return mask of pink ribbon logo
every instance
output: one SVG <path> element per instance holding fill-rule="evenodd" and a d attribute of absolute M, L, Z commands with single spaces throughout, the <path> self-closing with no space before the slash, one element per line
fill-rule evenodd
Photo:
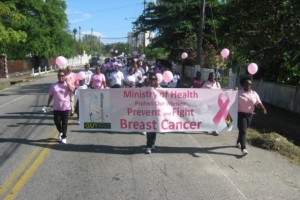
<path fill-rule="evenodd" d="M 232 119 L 227 108 L 230 102 L 230 99 L 228 93 L 220 93 L 218 99 L 218 103 L 220 108 L 219 110 L 213 119 L 214 123 L 217 125 L 218 125 L 221 119 L 224 118 L 228 127 L 231 125 L 232 121 Z M 225 101 L 223 101 L 222 96 L 225 95 Z"/>

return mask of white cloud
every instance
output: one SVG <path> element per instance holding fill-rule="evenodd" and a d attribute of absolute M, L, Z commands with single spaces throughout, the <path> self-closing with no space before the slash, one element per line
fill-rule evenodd
<path fill-rule="evenodd" d="M 85 21 L 91 18 L 93 16 L 89 13 L 82 12 L 77 10 L 67 9 L 67 11 L 66 12 L 69 18 L 69 23 L 74 24 L 84 21 Z"/>

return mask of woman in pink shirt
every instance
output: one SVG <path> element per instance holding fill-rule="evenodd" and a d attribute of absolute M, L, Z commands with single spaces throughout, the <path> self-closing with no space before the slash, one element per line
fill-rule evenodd
<path fill-rule="evenodd" d="M 92 75 L 90 83 L 90 87 L 94 89 L 99 89 L 106 88 L 106 79 L 104 75 L 104 74 L 101 73 L 101 70 L 99 66 L 95 67 L 96 73 Z"/>
<path fill-rule="evenodd" d="M 71 108 L 70 94 L 74 92 L 74 86 L 68 81 L 67 80 L 65 76 L 66 75 L 64 71 L 60 69 L 58 72 L 58 82 L 52 84 L 50 88 L 48 93 L 49 95 L 47 106 L 48 108 L 53 98 L 54 102 L 53 104 L 54 122 L 55 124 L 59 134 L 58 141 L 63 143 L 65 144 L 67 143 L 66 138 L 67 137 L 66 132 L 67 134 L 68 118 L 69 112 Z"/>
<path fill-rule="evenodd" d="M 236 146 L 242 150 L 242 154 L 244 155 L 248 154 L 248 152 L 246 148 L 246 131 L 250 124 L 253 116 L 254 109 L 257 108 L 261 110 L 262 110 L 263 114 L 267 114 L 267 112 L 260 99 L 258 94 L 254 91 L 251 88 L 252 84 L 251 77 L 247 76 L 240 79 L 240 83 L 243 88 L 238 91 L 238 123 L 239 135 L 237 141 Z"/>

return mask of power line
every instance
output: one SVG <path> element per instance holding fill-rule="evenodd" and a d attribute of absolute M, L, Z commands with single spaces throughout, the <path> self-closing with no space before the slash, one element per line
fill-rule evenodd
<path fill-rule="evenodd" d="M 102 39 L 124 39 L 128 38 L 128 36 L 126 37 L 118 37 L 114 38 L 106 37 L 99 37 Z"/>

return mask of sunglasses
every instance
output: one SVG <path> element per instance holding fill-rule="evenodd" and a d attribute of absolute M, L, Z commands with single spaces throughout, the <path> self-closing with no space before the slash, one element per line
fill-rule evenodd
<path fill-rule="evenodd" d="M 59 74 L 58 77 L 64 77 L 66 75 Z"/>

